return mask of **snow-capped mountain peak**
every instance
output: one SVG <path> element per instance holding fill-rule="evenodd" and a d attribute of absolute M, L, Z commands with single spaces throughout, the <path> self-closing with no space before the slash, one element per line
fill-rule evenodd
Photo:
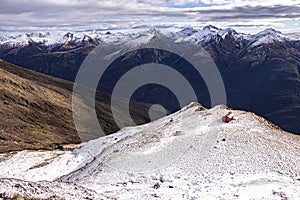
<path fill-rule="evenodd" d="M 250 36 L 250 41 L 254 43 L 251 44 L 252 47 L 258 46 L 262 44 L 267 44 L 275 42 L 283 42 L 290 39 L 291 38 L 287 37 L 279 31 L 277 31 L 271 28 L 269 28 L 254 35 Z"/>
<path fill-rule="evenodd" d="M 149 34 L 155 36 L 159 36 L 164 34 L 158 29 L 156 28 L 153 28 L 149 29 L 150 30 L 144 32 L 144 34 Z"/>
<path fill-rule="evenodd" d="M 168 37 L 168 36 L 161 32 L 159 29 L 155 28 L 154 28 L 149 29 L 149 30 L 138 33 L 136 33 L 128 35 L 128 38 L 124 39 L 126 40 L 121 40 L 120 42 L 133 47 L 138 46 L 142 44 L 146 44 L 150 42 L 153 39 L 157 38 L 161 38 Z"/>
<path fill-rule="evenodd" d="M 202 31 L 218 32 L 220 29 L 212 25 L 208 25 L 204 27 L 203 27 Z"/>
<path fill-rule="evenodd" d="M 185 28 L 178 32 L 178 33 L 186 36 L 190 36 L 199 31 L 193 28 Z"/>
<path fill-rule="evenodd" d="M 268 28 L 258 33 L 258 35 L 269 34 L 283 34 L 281 32 L 276 30 L 272 28 Z"/>

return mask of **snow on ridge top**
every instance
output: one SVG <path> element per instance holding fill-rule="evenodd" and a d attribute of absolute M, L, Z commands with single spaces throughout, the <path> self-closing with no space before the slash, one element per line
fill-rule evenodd
<path fill-rule="evenodd" d="M 211 25 L 208 25 L 202 28 L 204 29 L 201 30 L 208 30 L 212 32 L 216 32 L 220 30 L 220 29 L 215 26 Z"/>
<path fill-rule="evenodd" d="M 235 38 L 247 40 L 252 43 L 252 46 L 256 46 L 265 43 L 270 43 L 276 41 L 294 41 L 300 40 L 300 34 L 295 33 L 293 34 L 284 34 L 271 28 L 267 29 L 256 34 L 240 34 L 231 28 L 222 29 L 211 25 L 207 25 L 202 30 L 198 30 L 191 28 L 185 28 L 178 32 L 171 32 L 166 35 L 162 33 L 159 29 L 155 28 L 136 33 L 102 33 L 95 31 L 63 32 L 65 31 L 41 32 L 28 33 L 8 32 L 4 32 L 0 33 L 0 44 L 7 44 L 13 46 L 26 45 L 30 42 L 34 42 L 50 46 L 57 44 L 62 44 L 69 41 L 81 43 L 85 41 L 89 38 L 107 43 L 114 42 L 127 42 L 131 45 L 135 45 L 141 43 L 147 43 L 154 37 L 164 37 L 166 36 L 174 39 L 174 41 L 189 40 L 193 42 L 208 42 L 212 40 L 219 40 L 221 36 L 224 39 L 228 34 L 233 36 Z"/>
<path fill-rule="evenodd" d="M 268 34 L 283 34 L 281 32 L 276 30 L 272 28 L 268 28 L 264 30 L 259 32 L 258 34 L 257 32 L 257 35 Z"/>
<path fill-rule="evenodd" d="M 34 42 L 43 44 L 47 46 L 49 46 L 57 44 L 62 44 L 66 42 L 75 41 L 82 41 L 85 37 L 86 35 L 90 37 L 90 38 L 94 38 L 99 37 L 97 32 L 93 31 L 94 32 L 74 32 L 54 31 L 52 32 L 50 31 L 46 32 L 37 32 L 27 33 L 9 32 L 5 32 L 0 34 L 0 44 L 8 44 L 12 46 L 17 46 L 26 45 L 30 42 Z"/>
<path fill-rule="evenodd" d="M 253 47 L 258 46 L 262 44 L 267 44 L 275 42 L 282 42 L 286 40 L 285 35 L 280 32 L 275 30 L 271 28 L 269 28 L 267 29 L 249 37 L 250 41 L 252 40 L 254 42 L 250 45 Z"/>
<path fill-rule="evenodd" d="M 21 33 L 21 34 L 17 32 L 3 33 L 0 36 L 0 44 L 8 44 L 13 46 L 26 45 L 30 42 L 32 41 L 38 43 L 42 43 L 46 45 L 51 45 L 55 44 L 64 43 L 65 41 L 65 37 L 64 39 L 65 32 L 56 31 L 54 32 L 41 32 L 25 33 Z"/>
<path fill-rule="evenodd" d="M 148 30 L 141 33 L 148 34 L 150 34 L 155 36 L 159 36 L 164 34 L 157 28 L 152 28 Z"/>
<path fill-rule="evenodd" d="M 121 129 L 117 133 L 90 141 L 82 146 L 71 150 L 59 151 L 23 151 L 7 156 L 0 154 L 0 189 L 8 192 L 7 188 L 18 184 L 10 184 L 10 178 L 21 179 L 27 181 L 38 181 L 47 180 L 54 184 L 60 183 L 74 185 L 85 188 L 100 194 L 106 194 L 113 198 L 134 198 L 138 199 L 152 197 L 154 192 L 162 199 L 173 199 L 180 196 L 188 198 L 201 197 L 210 199 L 219 198 L 231 199 L 235 197 L 248 197 L 245 199 L 276 198 L 277 193 L 295 200 L 300 194 L 300 184 L 298 179 L 300 175 L 300 170 L 297 164 L 300 162 L 300 137 L 289 135 L 274 127 L 262 118 L 245 111 L 232 110 L 224 105 L 216 106 L 207 110 L 197 103 L 192 103 L 175 113 L 145 125 Z M 228 123 L 222 123 L 221 118 L 230 111 L 235 119 Z M 74 188 L 68 186 L 68 192 L 73 193 Z M 260 192 L 253 194 L 253 190 L 257 188 Z M 1 180 L 8 180 L 4 185 Z M 53 184 L 48 184 L 51 190 Z M 200 191 L 199 188 L 206 188 Z"/>
<path fill-rule="evenodd" d="M 79 149 L 78 152 L 84 152 L 88 151 L 94 155 L 96 155 L 99 150 L 99 145 L 103 144 L 103 141 L 106 141 L 105 147 L 109 147 L 111 145 L 117 144 L 128 138 L 134 137 L 136 141 L 139 139 L 144 140 L 139 135 L 144 135 L 148 130 L 152 134 L 160 137 L 169 139 L 170 135 L 169 134 L 177 131 L 181 132 L 187 129 L 193 131 L 192 138 L 194 133 L 199 134 L 203 133 L 196 133 L 198 128 L 200 130 L 211 127 L 219 129 L 227 128 L 227 131 L 233 131 L 236 129 L 242 132 L 257 127 L 248 133 L 252 137 L 261 134 L 265 136 L 270 133 L 263 133 L 263 131 L 274 131 L 280 133 L 285 133 L 281 129 L 261 117 L 249 112 L 229 109 L 226 105 L 217 105 L 210 109 L 204 108 L 200 103 L 193 102 L 178 111 L 165 117 L 159 119 L 150 123 L 134 127 L 126 127 L 122 129 L 114 134 L 90 141 Z M 222 117 L 230 111 L 235 119 L 235 120 L 228 124 L 222 123 Z M 240 133 L 241 139 L 244 137 L 242 133 Z M 164 133 L 161 132 L 163 126 Z M 268 137 L 272 137 L 271 133 Z M 128 146 L 124 144 L 120 146 Z M 228 132 L 227 135 L 231 134 Z M 161 134 L 163 135 L 156 135 Z"/>
<path fill-rule="evenodd" d="M 217 41 L 218 39 L 218 37 L 222 37 L 224 39 L 228 34 L 234 36 L 235 38 L 240 36 L 234 29 L 230 28 L 223 29 L 210 25 L 206 26 L 201 30 L 199 31 L 194 30 L 196 31 L 190 30 L 194 32 L 191 33 L 193 34 L 187 35 L 189 39 L 193 41 L 208 42 L 215 38 Z"/>
<path fill-rule="evenodd" d="M 193 28 L 185 28 L 183 29 L 177 33 L 182 34 L 188 36 L 190 36 L 199 31 Z"/>
<path fill-rule="evenodd" d="M 125 40 L 118 41 L 124 44 L 129 46 L 134 47 L 138 46 L 142 44 L 146 44 L 150 42 L 152 39 L 157 38 L 161 38 L 168 37 L 170 36 L 166 35 L 159 30 L 160 29 L 155 28 L 151 28 L 151 29 L 137 33 L 133 33 L 128 35 L 127 36 Z"/>
<path fill-rule="evenodd" d="M 245 34 L 236 32 L 234 29 L 230 28 L 223 29 L 210 25 L 207 26 L 205 26 L 202 30 L 198 31 L 194 29 L 186 28 L 178 32 L 177 31 L 178 36 L 172 36 L 177 40 L 181 41 L 179 40 L 185 39 L 189 40 L 193 42 L 208 42 L 212 40 L 219 40 L 218 37 L 222 37 L 224 39 L 228 34 L 233 36 L 234 38 L 239 40 L 243 39 L 248 41 L 250 42 L 252 47 L 258 46 L 262 44 L 266 44 L 275 42 L 294 41 L 300 40 L 300 34 L 295 33 L 291 34 L 284 34 L 274 29 L 270 28 L 264 30 L 255 34 Z"/>
<path fill-rule="evenodd" d="M 224 36 L 222 35 L 230 33 L 233 34 L 238 34 L 234 29 L 230 28 L 223 29 L 215 27 L 216 26 L 209 25 L 207 26 L 205 26 L 202 30 L 202 32 L 209 34 L 216 35 Z"/>
<path fill-rule="evenodd" d="M 300 33 L 283 33 L 272 28 L 267 28 L 269 29 L 266 29 L 253 35 L 247 35 L 243 37 L 248 40 L 253 42 L 252 47 L 257 46 L 263 44 L 267 44 L 275 42 L 294 41 L 300 41 Z"/>

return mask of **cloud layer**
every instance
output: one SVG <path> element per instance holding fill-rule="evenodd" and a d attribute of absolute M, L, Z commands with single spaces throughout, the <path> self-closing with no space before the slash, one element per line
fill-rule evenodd
<path fill-rule="evenodd" d="M 64 0 L 18 0 L 14 1 L 8 0 L 1 0 L 0 15 L 0 28 L 2 31 L 7 30 L 49 30 L 53 29 L 68 30 L 82 30 L 91 29 L 108 30 L 131 29 L 157 27 L 167 28 L 171 27 L 176 28 L 190 27 L 200 28 L 208 24 L 213 24 L 217 26 L 224 27 L 232 26 L 242 29 L 249 29 L 273 27 L 285 31 L 300 31 L 300 28 L 297 22 L 300 18 L 300 5 L 299 1 L 293 0 L 278 1 L 278 0 L 262 3 L 257 0 L 251 1 L 233 0 L 235 1 L 223 0 L 161 0 L 157 1 L 153 0 L 134 0 L 130 1 L 126 0 Z"/>

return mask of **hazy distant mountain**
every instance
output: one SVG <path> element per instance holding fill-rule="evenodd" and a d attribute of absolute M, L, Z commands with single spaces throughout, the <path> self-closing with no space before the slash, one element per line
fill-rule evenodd
<path fill-rule="evenodd" d="M 84 32 L 66 33 L 58 32 L 23 34 L 17 33 L 2 33 L 0 36 L 0 58 L 30 69 L 67 80 L 74 81 L 77 72 L 86 55 L 96 46 L 106 43 L 120 43 L 124 42 L 129 44 L 136 45 L 149 42 L 154 37 L 160 37 L 165 36 L 175 41 L 186 40 L 196 45 L 201 45 L 208 51 L 218 67 L 224 80 L 227 94 L 228 105 L 234 108 L 248 110 L 261 115 L 288 131 L 300 134 L 299 120 L 300 106 L 300 34 L 284 34 L 272 29 L 267 29 L 254 35 L 238 33 L 234 30 L 230 28 L 226 29 L 222 29 L 212 26 L 207 26 L 200 30 L 186 28 L 181 31 L 170 33 L 165 35 L 156 29 L 134 34 L 103 34 L 96 32 Z M 157 96 L 152 94 L 155 89 L 151 88 L 151 96 L 149 90 L 144 90 L 143 94 L 157 100 Z M 210 107 L 210 101 L 208 97 L 204 96 L 200 102 L 206 107 Z M 162 101 L 170 101 L 169 95 Z M 132 58 L 127 57 L 128 61 Z M 146 99 L 140 99 L 142 102 Z"/>

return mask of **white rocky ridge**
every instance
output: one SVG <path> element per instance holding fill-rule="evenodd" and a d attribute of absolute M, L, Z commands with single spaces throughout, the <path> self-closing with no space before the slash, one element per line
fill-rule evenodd
<path fill-rule="evenodd" d="M 93 140 L 75 147 L 68 148 L 63 151 L 24 151 L 0 155 L 0 196 L 10 197 L 23 196 L 34 198 L 50 198 L 79 199 L 85 198 L 98 199 L 300 199 L 300 137 L 283 131 L 266 120 L 251 113 L 243 111 L 231 110 L 225 106 L 217 106 L 211 109 L 205 109 L 200 105 L 193 103 L 192 104 L 175 113 L 145 125 L 125 128 L 114 134 Z M 235 120 L 228 123 L 222 123 L 221 118 L 230 111 L 233 113 Z"/>
<path fill-rule="evenodd" d="M 41 44 L 46 46 L 50 46 L 64 44 L 64 43 L 72 41 L 72 42 L 79 43 L 85 41 L 87 37 L 88 38 L 94 39 L 99 41 L 112 42 L 120 40 L 129 36 L 119 33 L 117 33 L 112 35 L 104 33 L 105 34 L 98 33 L 94 31 L 90 32 L 76 32 L 72 33 L 70 32 L 54 31 L 52 32 L 40 32 L 30 33 L 8 32 L 4 32 L 0 33 L 0 45 L 9 45 L 13 47 L 18 46 L 27 45 L 31 42 L 33 42 Z"/>
<path fill-rule="evenodd" d="M 140 42 L 146 42 L 154 36 L 158 36 L 163 35 L 159 30 L 154 28 L 147 31 L 143 31 L 138 33 L 132 33 L 128 34 L 122 33 L 113 33 L 115 34 L 93 31 L 85 31 L 68 33 L 60 31 L 42 32 L 25 33 L 13 32 L 0 32 L 0 45 L 6 45 L 15 46 L 26 45 L 30 42 L 35 42 L 47 46 L 57 45 L 62 44 L 71 40 L 72 35 L 72 42 L 79 43 L 84 42 L 86 38 L 90 38 L 100 42 L 104 42 L 108 43 L 115 42 L 130 42 L 134 43 L 135 41 Z M 200 42 L 208 42 L 214 37 L 219 36 L 224 39 L 227 34 L 232 33 L 236 39 L 249 41 L 254 46 L 264 43 L 268 43 L 276 41 L 300 41 L 300 34 L 296 33 L 284 34 L 278 31 L 271 29 L 267 29 L 258 33 L 253 35 L 249 34 L 238 33 L 234 30 L 232 28 L 222 29 L 209 25 L 210 26 L 205 26 L 202 30 L 198 30 L 191 28 L 186 28 L 181 31 L 177 32 L 171 32 L 166 34 L 167 36 L 172 38 L 175 40 L 190 40 L 197 43 Z"/>

